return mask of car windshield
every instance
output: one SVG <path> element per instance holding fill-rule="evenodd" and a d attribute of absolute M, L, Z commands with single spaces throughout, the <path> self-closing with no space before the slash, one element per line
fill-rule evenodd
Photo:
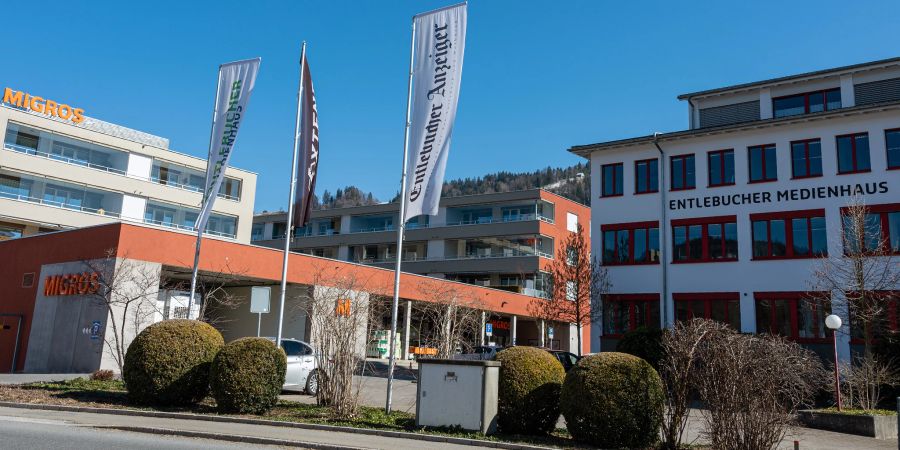
<path fill-rule="evenodd" d="M 282 340 L 281 344 L 287 356 L 299 356 L 304 354 L 303 350 L 303 346 L 300 342 Z"/>

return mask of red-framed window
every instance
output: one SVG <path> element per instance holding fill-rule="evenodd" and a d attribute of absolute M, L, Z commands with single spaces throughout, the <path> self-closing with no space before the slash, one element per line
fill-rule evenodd
<path fill-rule="evenodd" d="M 773 259 L 810 258 L 827 255 L 827 236 L 824 209 L 755 214 L 750 214 L 754 260 Z"/>
<path fill-rule="evenodd" d="M 836 137 L 836 142 L 838 162 L 838 174 L 842 174 L 868 172 L 871 170 L 868 133 L 855 133 Z"/>
<path fill-rule="evenodd" d="M 673 293 L 676 319 L 680 321 L 689 320 L 696 318 L 711 319 L 727 324 L 736 330 L 741 330 L 740 317 L 740 294 L 736 292 L 718 292 L 716 293 Z"/>
<path fill-rule="evenodd" d="M 900 128 L 885 131 L 885 137 L 887 160 L 887 166 L 889 170 L 894 169 L 900 169 Z"/>
<path fill-rule="evenodd" d="M 868 251 L 872 251 L 882 245 L 896 254 L 900 254 L 900 203 L 891 204 L 872 205 L 866 206 L 865 229 L 861 232 L 862 236 L 854 236 L 858 231 L 854 229 L 846 208 L 841 208 L 844 250 L 845 254 L 853 254 L 863 248 Z"/>
<path fill-rule="evenodd" d="M 841 108 L 841 96 L 839 87 L 833 89 L 823 90 L 773 98 L 773 112 L 775 118 L 832 110 Z"/>
<path fill-rule="evenodd" d="M 775 144 L 768 144 L 766 145 L 753 146 L 748 148 L 749 168 L 749 179 L 750 183 L 755 183 L 773 181 L 777 181 L 777 157 Z"/>
<path fill-rule="evenodd" d="M 672 156 L 670 159 L 671 177 L 670 187 L 672 191 L 694 189 L 696 185 L 695 178 L 695 158 L 693 154 Z"/>
<path fill-rule="evenodd" d="M 602 265 L 611 265 L 658 264 L 660 253 L 659 230 L 657 221 L 601 225 L 603 243 Z"/>
<path fill-rule="evenodd" d="M 635 193 L 638 194 L 658 192 L 658 159 L 648 159 L 648 160 L 635 161 Z"/>
<path fill-rule="evenodd" d="M 754 292 L 756 316 L 756 325 L 757 333 L 777 334 L 799 342 L 807 343 L 828 342 L 830 335 L 825 325 L 825 318 L 830 312 L 830 306 L 821 293 L 795 292 Z"/>
<path fill-rule="evenodd" d="M 623 163 L 615 163 L 601 166 L 602 181 L 601 197 L 607 197 L 619 196 L 623 195 Z"/>
<path fill-rule="evenodd" d="M 878 291 L 872 293 L 878 296 L 877 300 L 881 310 L 881 313 L 877 319 L 871 323 L 871 331 L 873 340 L 877 341 L 887 335 L 896 335 L 900 330 L 900 297 L 900 291 Z M 850 326 L 851 344 L 865 344 L 864 330 L 861 325 L 854 326 L 853 316 L 851 309 Z"/>
<path fill-rule="evenodd" d="M 738 257 L 738 252 L 736 216 L 720 216 L 714 217 L 672 220 L 673 263 L 711 262 L 716 261 L 736 261 Z"/>
<path fill-rule="evenodd" d="M 660 324 L 660 305 L 659 294 L 654 293 L 650 294 L 603 294 L 603 336 L 617 338 L 642 326 L 657 329 Z"/>
<path fill-rule="evenodd" d="M 817 177 L 822 176 L 821 139 L 812 139 L 796 141 L 791 142 L 792 179 Z"/>
<path fill-rule="evenodd" d="M 708 183 L 709 187 L 727 186 L 735 184 L 734 158 L 734 153 L 733 149 L 727 149 L 708 152 Z"/>

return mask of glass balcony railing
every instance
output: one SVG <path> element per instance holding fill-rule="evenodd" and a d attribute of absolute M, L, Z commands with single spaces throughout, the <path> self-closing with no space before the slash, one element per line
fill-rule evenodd
<path fill-rule="evenodd" d="M 4 144 L 6 149 L 21 153 L 48 159 L 81 166 L 121 175 L 126 175 L 125 171 L 117 168 L 88 162 L 80 159 L 67 157 L 59 155 L 42 152 L 32 148 L 25 146 L 7 142 Z"/>
<path fill-rule="evenodd" d="M 95 214 L 119 218 L 120 212 L 107 210 L 103 208 L 93 208 L 80 205 L 76 203 L 34 197 L 17 193 L 0 190 L 0 198 L 26 202 L 47 206 Z"/>

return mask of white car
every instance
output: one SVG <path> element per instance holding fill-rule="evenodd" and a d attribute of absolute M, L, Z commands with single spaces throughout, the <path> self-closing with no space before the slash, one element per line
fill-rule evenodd
<path fill-rule="evenodd" d="M 317 364 L 313 349 L 308 343 L 293 339 L 282 339 L 281 346 L 285 353 L 287 358 L 287 366 L 284 386 L 283 389 L 293 391 L 304 391 L 311 395 L 316 395 L 318 388 L 318 375 Z M 270 338 L 273 342 L 276 339 Z"/>

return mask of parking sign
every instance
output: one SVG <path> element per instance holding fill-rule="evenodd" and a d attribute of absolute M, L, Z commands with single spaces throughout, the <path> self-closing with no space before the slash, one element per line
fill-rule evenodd
<path fill-rule="evenodd" d="M 492 336 L 492 324 L 490 323 L 486 323 L 485 326 L 485 332 L 486 336 Z"/>

